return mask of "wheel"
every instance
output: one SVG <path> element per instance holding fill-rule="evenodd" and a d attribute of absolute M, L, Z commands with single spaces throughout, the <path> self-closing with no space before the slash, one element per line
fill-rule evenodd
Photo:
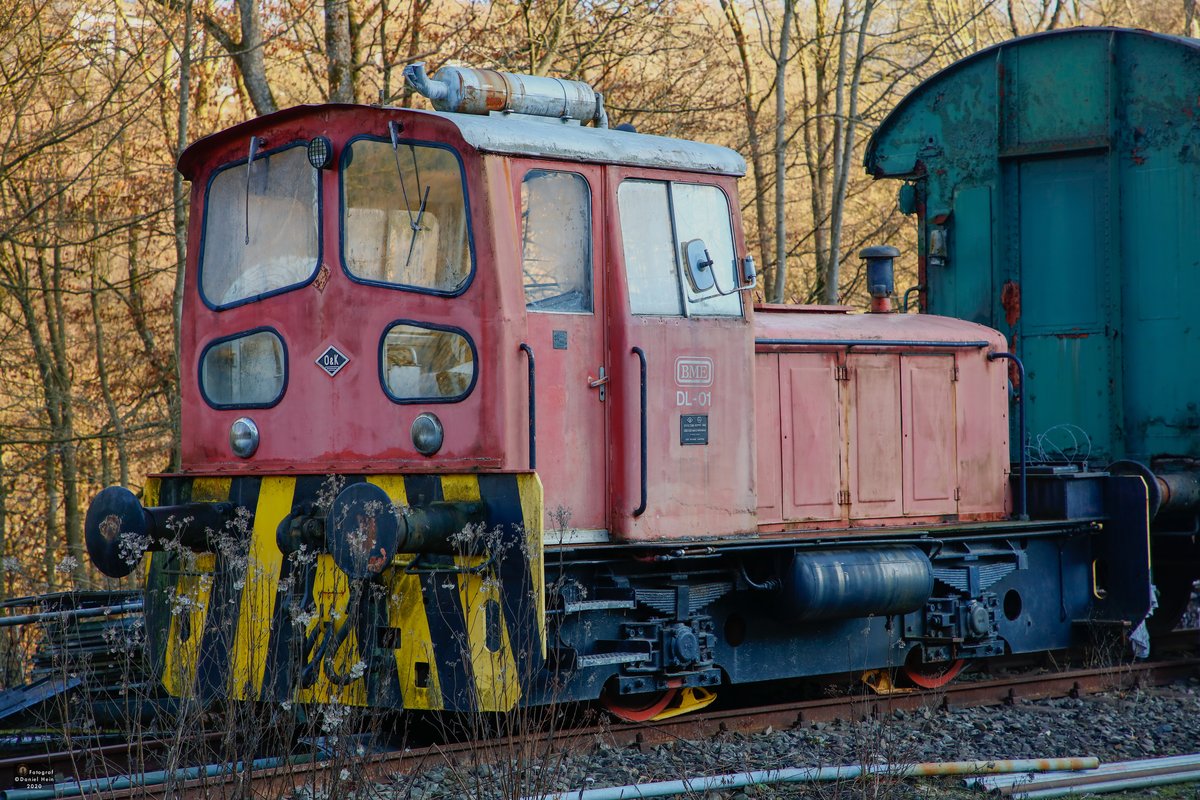
<path fill-rule="evenodd" d="M 902 669 L 906 678 L 916 686 L 927 689 L 935 689 L 940 688 L 948 684 L 964 670 L 965 662 L 962 658 L 952 662 L 945 662 L 933 664 L 906 664 Z"/>
<path fill-rule="evenodd" d="M 670 688 L 660 693 L 651 693 L 635 695 L 627 698 L 614 697 L 607 692 L 602 693 L 600 700 L 602 706 L 608 711 L 618 718 L 628 722 L 643 722 L 651 720 L 667 709 L 678 693 L 679 688 Z"/>

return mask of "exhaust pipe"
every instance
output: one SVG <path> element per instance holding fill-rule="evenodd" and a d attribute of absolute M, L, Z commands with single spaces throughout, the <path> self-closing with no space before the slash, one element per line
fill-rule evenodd
<path fill-rule="evenodd" d="M 494 112 L 510 113 L 554 119 L 588 122 L 599 128 L 608 128 L 608 118 L 602 95 L 587 83 L 557 78 L 444 65 L 433 78 L 427 74 L 424 63 L 418 62 L 405 66 L 403 74 L 410 86 L 429 99 L 436 110 L 445 112 L 484 115 Z"/>
<path fill-rule="evenodd" d="M 883 245 L 867 247 L 860 252 L 860 257 L 867 262 L 867 286 L 871 299 L 870 313 L 889 313 L 893 310 L 891 297 L 894 291 L 894 274 L 893 261 L 900 255 L 900 251 L 895 247 Z"/>

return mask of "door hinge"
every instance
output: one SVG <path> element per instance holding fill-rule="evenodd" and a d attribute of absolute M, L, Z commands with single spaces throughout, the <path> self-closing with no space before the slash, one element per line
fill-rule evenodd
<path fill-rule="evenodd" d="M 849 381 L 849 374 L 848 367 L 844 365 L 837 365 L 835 368 L 835 381 Z"/>
<path fill-rule="evenodd" d="M 955 382 L 959 381 L 959 369 L 958 364 L 952 367 L 951 381 Z"/>
<path fill-rule="evenodd" d="M 850 505 L 851 501 L 850 492 L 847 490 L 839 490 L 837 494 L 837 505 Z"/>
<path fill-rule="evenodd" d="M 959 487 L 955 487 L 954 494 L 954 499 L 957 501 L 961 500 L 961 490 Z"/>

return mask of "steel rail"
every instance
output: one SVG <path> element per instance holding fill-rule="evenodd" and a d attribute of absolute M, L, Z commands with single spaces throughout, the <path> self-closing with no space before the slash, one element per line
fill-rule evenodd
<path fill-rule="evenodd" d="M 898 710 L 911 711 L 932 706 L 951 708 L 1012 704 L 1017 701 L 1092 694 L 1118 689 L 1167 684 L 1200 673 L 1200 658 L 1181 658 L 1176 660 L 1067 671 L 1053 675 L 1027 675 L 953 684 L 934 691 L 825 698 L 784 703 L 750 709 L 733 709 L 682 716 L 657 722 L 598 725 L 564 730 L 540 746 L 558 750 L 584 749 L 602 741 L 610 745 L 644 747 L 684 739 L 704 739 L 730 732 L 759 733 L 769 728 L 784 729 L 821 721 L 882 715 Z M 501 737 L 489 740 L 414 748 L 356 760 L 364 776 L 384 778 L 429 764 L 493 755 L 500 759 L 525 750 L 517 737 Z M 252 791 L 246 797 L 279 797 L 302 787 L 331 781 L 330 771 L 343 762 L 326 761 L 287 765 L 254 771 Z M 207 797 L 214 789 L 214 778 L 183 781 L 172 787 L 176 797 L 186 799 Z M 95 795 L 113 800 L 154 795 L 149 787 L 134 787 Z M 1176 632 L 1172 640 L 1197 639 L 1197 630 Z M 227 780 L 244 780 L 245 776 L 230 775 Z"/>

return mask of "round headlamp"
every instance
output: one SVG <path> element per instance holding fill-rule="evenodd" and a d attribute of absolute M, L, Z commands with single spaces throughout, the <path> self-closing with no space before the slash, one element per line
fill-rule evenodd
<path fill-rule="evenodd" d="M 439 450 L 443 443 L 444 431 L 442 424 L 435 414 L 427 412 L 416 417 L 411 428 L 411 437 L 415 449 L 423 455 L 431 456 Z"/>
<path fill-rule="evenodd" d="M 311 166 L 315 169 L 324 169 L 329 167 L 332 162 L 332 145 L 330 139 L 324 136 L 316 136 L 308 142 L 307 149 L 307 155 Z"/>
<path fill-rule="evenodd" d="M 256 452 L 260 440 L 259 431 L 256 424 L 249 417 L 241 417 L 234 421 L 230 429 L 230 445 L 234 454 L 242 458 L 248 458 Z"/>

